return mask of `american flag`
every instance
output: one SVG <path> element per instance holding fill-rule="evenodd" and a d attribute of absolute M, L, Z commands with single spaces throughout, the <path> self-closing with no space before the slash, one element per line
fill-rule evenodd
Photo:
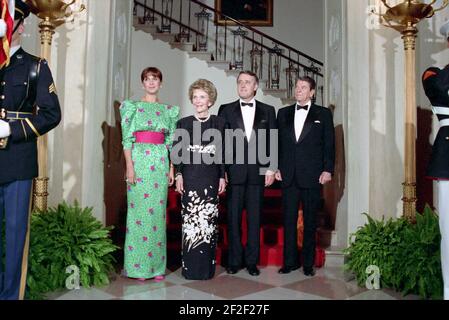
<path fill-rule="evenodd" d="M 1 41 L 0 54 L 0 69 L 8 65 L 10 60 L 10 55 L 9 55 L 13 29 L 14 23 L 14 18 L 15 0 L 0 0 L 0 10 L 1 14 L 0 21 L 0 37 Z"/>

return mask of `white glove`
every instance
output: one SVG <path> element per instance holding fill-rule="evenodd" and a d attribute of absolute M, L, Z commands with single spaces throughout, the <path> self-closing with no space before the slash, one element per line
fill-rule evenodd
<path fill-rule="evenodd" d="M 0 19 L 0 38 L 5 36 L 6 34 L 7 25 L 6 24 L 4 20 L 2 19 Z"/>
<path fill-rule="evenodd" d="M 9 123 L 3 120 L 0 120 L 0 138 L 5 138 L 10 136 L 11 135 L 11 131 Z"/>

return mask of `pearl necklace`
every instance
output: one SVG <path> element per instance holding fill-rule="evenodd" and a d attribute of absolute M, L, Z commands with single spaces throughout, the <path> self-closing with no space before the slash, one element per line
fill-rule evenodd
<path fill-rule="evenodd" d="M 203 123 L 203 122 L 207 122 L 210 118 L 211 115 L 209 113 L 208 116 L 204 119 L 203 120 L 199 118 L 198 117 L 195 113 L 194 117 L 200 122 Z"/>

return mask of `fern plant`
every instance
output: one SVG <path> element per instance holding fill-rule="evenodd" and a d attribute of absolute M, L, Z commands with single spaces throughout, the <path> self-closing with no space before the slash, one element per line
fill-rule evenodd
<path fill-rule="evenodd" d="M 112 254 L 118 247 L 114 245 L 109 237 L 111 227 L 103 227 L 101 223 L 92 216 L 92 208 L 81 208 L 76 201 L 72 207 L 65 202 L 55 208 L 51 208 L 44 212 L 33 213 L 31 219 L 29 265 L 27 283 L 27 298 L 34 299 L 42 299 L 45 293 L 64 288 L 67 278 L 70 274 L 66 273 L 67 267 L 72 266 L 79 268 L 80 284 L 85 287 L 105 285 L 109 283 L 109 275 L 114 269 L 114 259 Z"/>
<path fill-rule="evenodd" d="M 390 287 L 396 282 L 395 278 L 397 275 L 394 267 L 394 263 L 397 247 L 403 240 L 401 236 L 408 222 L 404 219 L 400 219 L 396 220 L 390 219 L 385 223 L 384 219 L 377 221 L 372 218 L 368 214 L 364 213 L 368 220 L 367 224 L 355 233 L 351 235 L 351 246 L 345 250 L 348 258 L 345 268 L 352 271 L 356 276 L 357 281 L 359 285 L 364 285 L 368 276 L 366 272 L 366 268 L 371 265 L 379 266 L 380 272 L 381 287 Z"/>
<path fill-rule="evenodd" d="M 351 245 L 344 251 L 348 258 L 344 269 L 354 272 L 359 285 L 363 286 L 369 274 L 366 273 L 366 268 L 371 265 L 379 266 L 380 273 L 381 287 L 392 288 L 405 294 L 418 294 L 422 298 L 431 298 L 438 299 L 442 297 L 443 285 L 441 269 L 440 246 L 441 238 L 438 221 L 438 217 L 428 205 L 422 214 L 416 213 L 416 223 L 412 223 L 404 218 L 376 221 L 365 213 L 369 222 L 352 234 L 350 239 Z"/>
<path fill-rule="evenodd" d="M 395 265 L 399 271 L 400 277 L 394 287 L 405 294 L 411 293 L 418 294 L 424 298 L 441 299 L 443 294 L 443 285 L 441 265 L 440 246 L 441 239 L 438 216 L 432 211 L 430 207 L 426 206 L 423 214 L 416 214 L 416 224 L 409 224 L 403 233 L 403 241 L 397 250 Z"/>

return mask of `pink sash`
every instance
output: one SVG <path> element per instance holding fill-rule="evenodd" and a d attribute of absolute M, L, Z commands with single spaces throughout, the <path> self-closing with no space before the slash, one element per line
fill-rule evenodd
<path fill-rule="evenodd" d="M 136 140 L 134 141 L 137 143 L 158 144 L 164 144 L 165 138 L 165 137 L 164 133 L 160 132 L 142 131 L 138 131 L 140 132 L 134 132 L 133 134 Z"/>

